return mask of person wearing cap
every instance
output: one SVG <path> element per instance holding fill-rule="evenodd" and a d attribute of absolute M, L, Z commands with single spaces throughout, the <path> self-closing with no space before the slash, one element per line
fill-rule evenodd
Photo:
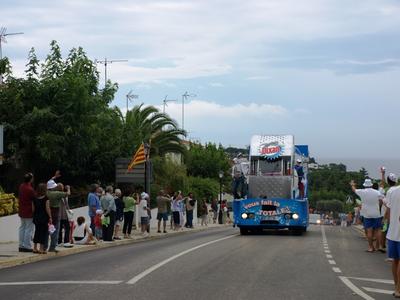
<path fill-rule="evenodd" d="M 18 214 L 20 218 L 19 237 L 19 252 L 33 252 L 31 242 L 34 228 L 33 219 L 32 203 L 35 198 L 35 192 L 32 185 L 33 183 L 34 177 L 32 173 L 28 173 L 24 175 L 24 181 L 19 187 L 19 195 L 18 197 L 19 201 L 19 205 Z"/>
<path fill-rule="evenodd" d="M 364 229 L 366 230 L 368 242 L 368 247 L 367 252 L 373 252 L 376 250 L 373 244 L 373 241 L 376 237 L 377 243 L 377 249 L 379 249 L 379 239 L 378 232 L 381 228 L 381 217 L 379 208 L 381 203 L 383 199 L 383 195 L 379 191 L 372 188 L 373 184 L 371 179 L 367 178 L 363 183 L 364 189 L 357 189 L 353 179 L 350 183 L 353 192 L 358 195 L 361 199 L 361 213 L 364 218 Z"/>
<path fill-rule="evenodd" d="M 304 186 L 303 182 L 304 176 L 304 172 L 301 159 L 297 159 L 294 168 L 297 174 L 298 178 L 298 184 L 299 194 L 299 198 L 302 199 L 304 198 Z"/>
<path fill-rule="evenodd" d="M 395 290 L 394 295 L 396 298 L 400 298 L 400 186 L 396 186 L 398 179 L 394 173 L 390 173 L 387 177 L 387 182 L 390 187 L 386 193 L 386 206 L 387 208 L 385 217 L 389 220 L 389 224 L 387 233 L 386 237 L 388 241 L 388 256 L 392 261 L 392 273 L 395 284 Z"/>
<path fill-rule="evenodd" d="M 140 196 L 140 201 L 138 207 L 138 217 L 140 218 L 141 230 L 143 236 L 148 236 L 147 229 L 148 231 L 149 223 L 149 217 L 148 213 L 150 209 L 149 210 L 148 203 L 149 196 L 146 192 L 142 192 Z"/>
<path fill-rule="evenodd" d="M 62 199 L 67 197 L 71 194 L 69 185 L 65 185 L 65 193 L 63 190 L 64 188 L 62 184 L 58 185 L 54 180 L 55 176 L 47 182 L 47 196 L 49 200 L 51 213 L 52 217 L 52 221 L 55 228 L 55 230 L 50 236 L 51 239 L 50 244 L 48 251 L 57 253 L 58 251 L 56 248 L 58 242 L 60 223 L 59 217 L 60 213 L 60 206 Z M 48 241 L 45 243 L 45 247 L 47 250 Z"/>

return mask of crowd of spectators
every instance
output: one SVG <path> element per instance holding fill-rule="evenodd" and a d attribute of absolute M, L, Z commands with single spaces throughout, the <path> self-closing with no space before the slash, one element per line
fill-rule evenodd
<path fill-rule="evenodd" d="M 21 220 L 19 231 L 19 252 L 31 252 L 42 254 L 49 252 L 58 252 L 57 247 L 71 247 L 75 244 L 93 244 L 99 241 L 110 242 L 123 239 L 131 239 L 134 226 L 135 212 L 140 228 L 140 234 L 146 237 L 150 235 L 150 221 L 152 217 L 150 206 L 150 196 L 144 192 L 133 192 L 131 188 L 121 189 L 115 189 L 111 186 L 102 187 L 96 183 L 90 186 L 87 198 L 88 210 L 88 218 L 81 216 L 75 216 L 69 205 L 68 198 L 71 193 L 71 189 L 68 185 L 64 185 L 56 180 L 62 175 L 58 172 L 46 183 L 41 183 L 34 189 L 34 177 L 32 173 L 27 173 L 19 189 L 19 216 Z M 217 223 L 220 210 L 224 223 L 229 223 L 230 217 L 225 200 L 219 206 L 218 201 L 213 200 L 210 205 L 205 198 L 198 204 L 192 192 L 185 195 L 179 191 L 170 196 L 163 190 L 159 190 L 156 200 L 158 211 L 156 218 L 158 222 L 157 233 L 167 233 L 167 223 L 170 218 L 170 229 L 176 231 L 186 228 L 193 228 L 193 218 L 195 207 L 198 207 L 202 226 L 206 226 L 210 223 Z"/>

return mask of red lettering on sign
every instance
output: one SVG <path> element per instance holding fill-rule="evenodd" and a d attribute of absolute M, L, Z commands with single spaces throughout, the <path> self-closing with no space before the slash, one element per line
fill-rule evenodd
<path fill-rule="evenodd" d="M 261 152 L 262 155 L 271 155 L 277 153 L 279 153 L 281 151 L 281 147 L 279 145 L 277 146 L 273 146 L 263 147 L 260 152 Z"/>

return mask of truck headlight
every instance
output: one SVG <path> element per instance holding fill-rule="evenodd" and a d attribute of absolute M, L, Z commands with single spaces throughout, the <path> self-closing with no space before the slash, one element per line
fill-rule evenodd
<path fill-rule="evenodd" d="M 299 218 L 299 215 L 295 213 L 292 215 L 292 217 L 295 221 L 296 220 Z"/>
<path fill-rule="evenodd" d="M 241 219 L 247 219 L 248 218 L 248 214 L 246 213 L 242 213 L 241 217 L 243 218 Z"/>

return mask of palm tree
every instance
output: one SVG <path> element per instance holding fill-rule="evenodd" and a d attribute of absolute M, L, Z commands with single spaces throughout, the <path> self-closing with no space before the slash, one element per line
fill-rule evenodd
<path fill-rule="evenodd" d="M 182 141 L 181 137 L 186 136 L 186 132 L 178 127 L 177 123 L 166 114 L 162 113 L 156 108 L 153 106 L 144 106 L 141 104 L 128 111 L 124 119 L 124 125 L 122 137 L 123 154 L 130 156 L 139 146 L 143 142 L 151 143 L 151 155 L 155 155 L 164 156 L 167 152 L 172 152 L 184 154 L 186 149 L 181 142 Z"/>

